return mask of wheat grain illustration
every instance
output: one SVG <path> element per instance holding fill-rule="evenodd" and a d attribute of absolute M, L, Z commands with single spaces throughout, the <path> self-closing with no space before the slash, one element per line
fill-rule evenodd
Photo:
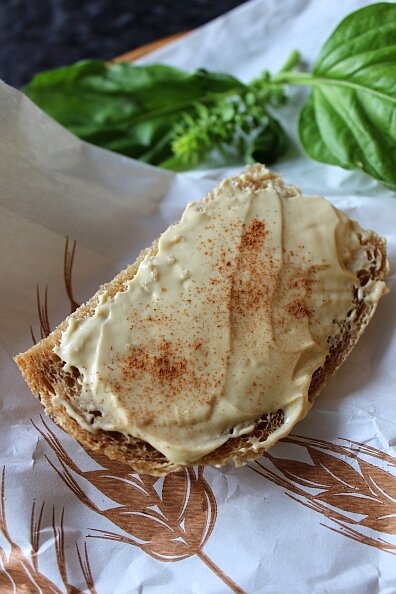
<path fill-rule="evenodd" d="M 43 421 L 46 433 L 33 423 L 57 456 L 62 469 L 57 468 L 50 459 L 48 461 L 63 481 L 86 506 L 111 522 L 117 527 L 128 533 L 128 537 L 115 532 L 91 530 L 90 537 L 116 541 L 136 546 L 154 558 L 161 561 L 178 561 L 196 555 L 234 592 L 243 594 L 243 590 L 232 581 L 204 552 L 203 548 L 213 529 L 216 520 L 217 506 L 214 495 L 204 478 L 202 467 L 195 471 L 191 469 L 160 479 L 132 473 L 129 467 L 92 452 L 86 453 L 104 468 L 100 471 L 84 472 L 73 462 L 47 424 Z M 64 283 L 72 314 L 78 307 L 73 291 L 72 274 L 76 250 L 76 240 L 71 244 L 67 236 L 65 244 L 63 268 Z M 117 504 L 115 508 L 100 510 L 81 488 L 71 473 L 87 479 L 91 484 Z M 48 312 L 48 291 L 46 286 L 44 302 L 37 284 L 36 299 L 41 339 L 51 333 Z M 34 332 L 30 326 L 32 341 L 36 343 Z M 158 492 L 158 482 L 162 482 L 160 496 Z"/>
<path fill-rule="evenodd" d="M 277 457 L 267 452 L 264 458 L 249 465 L 252 470 L 286 490 L 287 495 L 308 508 L 317 511 L 332 523 L 321 523 L 333 531 L 364 544 L 375 547 L 392 554 L 396 554 L 396 544 L 384 539 L 381 535 L 396 535 L 396 475 L 389 470 L 396 470 L 396 459 L 372 447 L 356 442 L 348 442 L 348 445 L 341 445 L 305 437 L 289 436 L 282 441 L 305 448 L 310 458 L 310 463 Z M 365 458 L 380 459 L 387 465 L 388 471 L 381 468 Z"/>
<path fill-rule="evenodd" d="M 67 236 L 66 239 L 64 254 L 64 267 L 63 271 L 64 281 L 66 292 L 70 303 L 71 313 L 73 313 L 79 306 L 79 305 L 74 298 L 73 292 L 72 275 L 75 254 L 76 248 L 76 240 L 74 240 L 72 245 L 73 246 L 69 247 L 69 239 Z"/>
<path fill-rule="evenodd" d="M 70 305 L 71 314 L 80 306 L 74 298 L 72 278 L 72 273 L 76 249 L 76 243 L 75 239 L 70 245 L 68 236 L 66 238 L 64 251 L 63 272 L 64 284 L 66 292 Z M 44 298 L 42 297 L 39 284 L 36 284 L 36 305 L 39 321 L 40 339 L 47 337 L 51 332 L 48 309 L 48 285 L 45 286 L 44 294 Z M 32 325 L 30 325 L 30 333 L 33 343 L 36 344 L 37 340 Z"/>
<path fill-rule="evenodd" d="M 176 562 L 196 555 L 235 593 L 243 593 L 242 589 L 209 558 L 203 549 L 212 532 L 216 520 L 217 508 L 215 497 L 203 475 L 203 468 L 194 469 L 190 468 L 160 478 L 136 474 L 127 465 L 111 460 L 100 454 L 89 452 L 89 456 L 102 467 L 100 470 L 84 471 L 71 459 L 48 424 L 42 419 L 44 430 L 31 421 L 57 457 L 59 467 L 47 458 L 51 466 L 62 480 L 84 505 L 110 522 L 122 532 L 97 530 L 91 527 L 88 537 L 114 541 L 136 546 L 156 560 L 164 562 Z M 113 501 L 116 506 L 106 509 L 100 509 L 88 496 L 73 475 L 83 478 L 104 495 Z"/>
<path fill-rule="evenodd" d="M 36 304 L 37 308 L 40 327 L 40 339 L 47 337 L 51 332 L 48 315 L 48 287 L 46 284 L 44 295 L 44 301 L 41 296 L 39 286 L 37 283 L 36 288 Z M 30 333 L 34 344 L 38 343 L 37 342 L 32 326 L 30 324 Z"/>
<path fill-rule="evenodd" d="M 33 502 L 31 514 L 30 529 L 30 555 L 26 554 L 21 547 L 16 544 L 9 533 L 6 520 L 5 495 L 5 467 L 3 467 L 1 483 L 0 532 L 11 547 L 8 556 L 4 548 L 0 546 L 0 590 L 1 594 L 37 593 L 60 594 L 64 591 L 68 594 L 83 594 L 87 591 L 91 594 L 96 594 L 91 571 L 86 544 L 84 546 L 84 558 L 81 554 L 77 543 L 76 546 L 78 559 L 85 581 L 87 590 L 82 590 L 70 584 L 67 574 L 65 552 L 64 525 L 64 510 L 62 510 L 59 526 L 57 525 L 55 507 L 52 511 L 52 526 L 58 570 L 65 589 L 63 591 L 40 571 L 38 562 L 44 507 L 43 502 L 37 514 L 36 509 L 36 503 Z"/>

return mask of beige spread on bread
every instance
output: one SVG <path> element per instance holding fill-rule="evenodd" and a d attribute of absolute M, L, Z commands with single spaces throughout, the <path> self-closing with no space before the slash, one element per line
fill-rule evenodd
<path fill-rule="evenodd" d="M 266 449 L 289 431 L 309 411 L 308 391 L 314 372 L 324 364 L 332 337 L 337 335 L 341 323 L 354 312 L 354 291 L 361 291 L 359 298 L 375 304 L 387 288 L 382 280 L 371 280 L 362 288 L 356 275 L 356 253 L 361 249 L 362 229 L 321 197 L 304 197 L 294 188 L 282 193 L 278 191 L 275 176 L 264 188 L 255 182 L 265 169 L 258 166 L 238 178 L 227 180 L 203 201 L 189 203 L 178 224 L 168 228 L 159 239 L 157 253 L 146 256 L 124 290 L 111 297 L 106 290 L 101 296 L 93 315 L 82 319 L 70 318 L 59 344 L 53 350 L 64 362 L 64 371 L 76 371 L 81 388 L 78 400 L 64 399 L 59 393 L 54 398 L 82 428 L 90 432 L 101 430 L 131 435 L 149 443 L 175 464 L 190 464 L 216 449 L 229 439 L 252 431 L 258 419 L 266 413 L 284 410 L 285 422 L 259 446 Z"/>

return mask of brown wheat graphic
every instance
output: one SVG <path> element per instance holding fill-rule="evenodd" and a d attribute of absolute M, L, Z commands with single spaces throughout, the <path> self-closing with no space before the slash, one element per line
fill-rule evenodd
<path fill-rule="evenodd" d="M 72 280 L 72 271 L 73 267 L 76 248 L 76 240 L 74 240 L 71 248 L 69 250 L 69 239 L 67 236 L 66 239 L 64 254 L 64 282 L 66 290 L 67 295 L 70 303 L 71 313 L 72 313 L 80 306 L 75 300 L 73 295 Z"/>
<path fill-rule="evenodd" d="M 37 283 L 36 288 L 36 301 L 39 321 L 40 327 L 40 338 L 42 339 L 48 336 L 51 331 L 49 322 L 48 311 L 48 285 L 45 286 L 44 301 L 42 302 L 39 285 Z M 34 344 L 38 343 L 37 342 L 32 326 L 30 324 L 30 331 L 32 339 Z"/>
<path fill-rule="evenodd" d="M 128 537 L 113 532 L 92 530 L 91 537 L 117 541 L 137 546 L 154 558 L 161 561 L 177 561 L 196 555 L 235 593 L 244 593 L 204 552 L 203 548 L 213 529 L 216 520 L 217 506 L 215 498 L 203 476 L 203 471 L 200 467 L 197 472 L 191 469 L 161 479 L 133 474 L 128 466 L 110 460 L 106 457 L 91 452 L 87 452 L 104 470 L 84 473 L 70 458 L 55 435 L 44 422 L 46 434 L 33 423 L 57 456 L 62 468 L 58 469 L 49 459 L 50 464 L 66 484 L 85 505 L 97 513 L 111 521 L 114 525 L 128 533 Z M 76 240 L 70 246 L 68 236 L 65 245 L 63 269 L 65 287 L 72 314 L 79 306 L 74 297 L 72 283 L 72 273 L 76 249 Z M 116 507 L 106 510 L 100 510 L 84 492 L 73 477 L 71 472 L 86 479 L 100 491 L 116 503 Z M 48 316 L 48 294 L 46 286 L 44 304 L 40 297 L 39 285 L 36 296 L 41 339 L 51 333 Z M 32 327 L 29 327 L 33 342 L 37 343 Z M 86 570 L 85 577 L 92 581 L 90 572 Z M 158 493 L 158 482 L 161 482 L 161 494 Z M 81 568 L 83 563 L 78 551 Z"/>
<path fill-rule="evenodd" d="M 67 236 L 66 239 L 64 253 L 63 274 L 66 293 L 70 304 L 71 314 L 80 306 L 73 297 L 72 273 L 76 249 L 76 241 L 74 240 L 70 248 L 69 239 Z M 51 329 L 49 321 L 48 308 L 48 285 L 45 286 L 44 297 L 44 301 L 42 298 L 39 285 L 37 283 L 36 288 L 36 303 L 40 328 L 40 338 L 42 339 L 46 337 L 51 333 Z M 30 333 L 33 343 L 36 344 L 37 342 L 35 334 L 32 325 L 30 325 Z"/>
<path fill-rule="evenodd" d="M 240 593 L 244 592 L 202 551 L 213 529 L 216 520 L 217 508 L 215 497 L 204 477 L 202 468 L 195 469 L 187 468 L 180 472 L 160 478 L 136 474 L 127 466 L 92 452 L 88 453 L 103 469 L 92 471 L 83 471 L 71 459 L 49 426 L 42 420 L 45 430 L 33 424 L 54 452 L 60 464 L 60 469 L 47 458 L 52 467 L 72 492 L 89 508 L 108 520 L 115 526 L 129 535 L 127 536 L 116 532 L 91 529 L 90 537 L 116 541 L 136 546 L 155 559 L 167 562 L 176 562 L 196 554 L 233 592 Z M 72 473 L 85 479 L 103 494 L 115 503 L 115 507 L 101 510 L 87 495 L 75 479 Z"/>
<path fill-rule="evenodd" d="M 32 506 L 30 528 L 30 540 L 31 544 L 30 557 L 11 538 L 6 521 L 5 498 L 5 467 L 3 467 L 1 482 L 0 531 L 11 547 L 9 554 L 0 546 L 0 592 L 4 594 L 27 593 L 63 594 L 61 590 L 50 580 L 40 572 L 38 565 L 38 558 L 44 508 L 43 502 L 37 515 L 35 501 Z M 61 511 L 60 526 L 56 526 L 55 511 L 53 507 L 52 520 L 52 530 L 54 535 L 55 549 L 58 569 L 67 594 L 84 594 L 84 591 L 71 585 L 68 580 L 66 568 L 64 532 L 64 510 Z M 84 560 L 76 543 L 78 559 L 86 584 L 89 594 L 96 594 L 90 567 L 86 544 L 84 548 Z"/>
<path fill-rule="evenodd" d="M 307 507 L 320 513 L 331 521 L 333 525 L 321 524 L 334 531 L 364 544 L 375 547 L 392 554 L 396 554 L 396 545 L 378 536 L 378 532 L 385 534 L 396 535 L 396 475 L 389 472 L 366 460 L 363 456 L 379 459 L 396 470 L 396 459 L 370 446 L 351 441 L 348 445 L 339 445 L 324 441 L 295 436 L 291 436 L 282 440 L 305 448 L 311 459 L 311 463 L 305 463 L 290 459 L 278 458 L 268 452 L 262 462 L 256 461 L 249 466 L 252 470 L 283 488 L 291 498 Z"/>

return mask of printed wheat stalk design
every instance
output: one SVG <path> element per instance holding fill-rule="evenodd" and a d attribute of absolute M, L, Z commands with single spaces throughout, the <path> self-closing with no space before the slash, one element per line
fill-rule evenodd
<path fill-rule="evenodd" d="M 70 248 L 69 239 L 67 236 L 66 239 L 64 253 L 64 258 L 63 273 L 66 292 L 70 303 L 71 313 L 72 313 L 80 306 L 73 297 L 72 273 L 76 249 L 76 241 L 74 240 Z M 44 299 L 42 299 L 38 283 L 36 286 L 36 303 L 40 328 L 40 338 L 42 339 L 46 337 L 51 333 L 51 329 L 49 321 L 48 308 L 48 285 L 45 286 Z M 35 334 L 32 325 L 30 325 L 30 333 L 33 343 L 36 344 L 37 342 Z"/>
<path fill-rule="evenodd" d="M 37 283 L 36 288 L 36 302 L 39 320 L 40 326 L 40 338 L 42 339 L 48 336 L 51 332 L 48 315 L 48 287 L 46 284 L 44 295 L 44 301 L 42 302 L 39 285 Z M 32 327 L 30 324 L 30 331 L 33 342 L 35 344 L 37 343 L 35 335 Z"/>
<path fill-rule="evenodd" d="M 69 250 L 69 239 L 70 238 L 66 237 L 66 241 L 64 253 L 64 281 L 67 295 L 70 303 L 71 313 L 72 313 L 80 306 L 75 300 L 73 295 L 72 280 L 72 271 L 73 267 L 76 248 L 76 240 L 74 240 L 71 248 Z"/>
<path fill-rule="evenodd" d="M 396 554 L 396 545 L 375 535 L 367 534 L 367 530 L 396 535 L 396 476 L 362 458 L 362 455 L 374 457 L 396 469 L 396 460 L 390 456 L 371 447 L 357 442 L 350 442 L 348 446 L 297 436 L 290 436 L 282 441 L 306 448 L 312 463 L 305 463 L 290 459 L 278 458 L 268 453 L 264 456 L 276 470 L 271 469 L 265 461 L 252 463 L 250 469 L 285 489 L 288 496 L 307 507 L 320 513 L 333 522 L 337 527 L 321 524 L 334 531 L 364 544 L 375 547 L 392 554 Z M 362 516 L 359 520 L 355 515 Z"/>
<path fill-rule="evenodd" d="M 154 486 L 158 479 L 148 476 L 132 474 L 129 467 L 110 460 L 106 457 L 90 452 L 89 455 L 105 469 L 98 471 L 84 472 L 72 461 L 44 420 L 46 434 L 33 423 L 57 456 L 62 468 L 60 471 L 49 459 L 48 461 L 63 481 L 85 505 L 128 533 L 128 537 L 113 532 L 92 530 L 99 533 L 89 537 L 118 541 L 137 546 L 155 559 L 163 561 L 177 561 L 196 555 L 233 591 L 240 594 L 244 592 L 204 553 L 203 548 L 213 529 L 216 520 L 217 506 L 214 495 L 203 477 L 203 471 L 200 467 L 196 473 L 191 469 L 164 478 L 160 496 Z M 65 245 L 63 269 L 65 287 L 72 313 L 80 306 L 74 299 L 72 285 L 72 273 L 76 249 L 76 240 L 71 247 L 67 236 Z M 104 494 L 118 504 L 114 509 L 100 510 L 84 492 L 73 477 L 71 471 L 87 480 Z M 47 286 L 45 292 L 44 304 L 41 303 L 39 287 L 37 286 L 37 306 L 40 324 L 41 339 L 50 333 L 48 311 Z M 84 576 L 92 581 L 88 565 Z M 34 332 L 30 326 L 32 341 L 36 343 Z M 81 568 L 83 569 L 83 562 L 78 551 Z M 155 511 L 156 506 L 160 511 Z"/>
<path fill-rule="evenodd" d="M 5 594 L 12 593 L 33 592 L 49 594 L 63 594 L 61 590 L 48 578 L 39 571 L 38 561 L 44 506 L 44 501 L 41 506 L 37 518 L 36 511 L 36 505 L 33 501 L 31 514 L 30 529 L 30 541 L 31 545 L 30 558 L 24 552 L 12 539 L 7 526 L 5 504 L 5 467 L 3 467 L 1 482 L 0 531 L 11 547 L 8 557 L 4 549 L 0 545 L 0 593 Z M 55 515 L 55 508 L 52 510 L 52 530 L 54 535 L 55 549 L 59 572 L 67 594 L 84 594 L 84 591 L 72 586 L 68 580 L 66 568 L 64 532 L 64 510 L 62 510 L 60 525 L 57 526 Z M 96 594 L 90 567 L 86 544 L 84 548 L 84 560 L 82 556 L 76 543 L 77 553 L 80 567 L 84 577 L 89 594 Z"/>
<path fill-rule="evenodd" d="M 92 452 L 88 453 L 103 469 L 92 471 L 82 471 L 68 455 L 51 429 L 42 418 L 45 431 L 32 422 L 55 454 L 60 464 L 60 468 L 47 458 L 49 463 L 68 488 L 90 509 L 109 521 L 128 535 L 110 531 L 105 531 L 92 528 L 89 537 L 120 542 L 138 547 L 156 560 L 167 562 L 175 562 L 196 555 L 235 593 L 240 594 L 244 591 L 231 580 L 202 550 L 216 524 L 217 504 L 213 493 L 204 478 L 202 468 L 194 469 L 188 468 L 161 478 L 135 474 L 127 465 L 109 459 L 105 456 Z M 107 509 L 100 509 L 88 496 L 74 478 L 72 472 L 86 480 L 103 494 L 114 502 L 117 506 Z"/>

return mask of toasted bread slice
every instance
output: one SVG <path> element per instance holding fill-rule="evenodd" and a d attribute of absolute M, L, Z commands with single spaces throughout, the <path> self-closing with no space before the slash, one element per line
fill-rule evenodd
<path fill-rule="evenodd" d="M 97 293 L 85 304 L 80 307 L 47 337 L 24 353 L 17 356 L 15 360 L 31 390 L 41 401 L 47 414 L 59 425 L 88 449 L 98 451 L 115 460 L 126 463 L 138 472 L 154 475 L 164 475 L 179 469 L 180 465 L 171 461 L 161 452 L 144 440 L 118 432 L 99 429 L 94 431 L 88 430 L 70 416 L 62 402 L 78 399 L 81 388 L 78 369 L 66 369 L 63 360 L 53 351 L 59 344 L 71 318 L 77 321 L 92 317 L 101 297 L 105 292 L 110 298 L 126 290 L 126 284 L 134 278 L 141 262 L 149 256 L 156 256 L 159 242 L 155 242 L 151 247 L 143 251 L 134 263 L 120 273 L 109 283 L 100 287 Z M 344 322 L 336 324 L 328 337 L 328 352 L 323 364 L 313 373 L 308 392 L 309 408 L 329 378 L 340 366 L 357 342 L 374 313 L 379 299 L 366 299 L 364 287 L 386 278 L 387 266 L 385 240 L 372 232 L 367 234 L 358 234 L 360 246 L 355 252 L 349 266 L 356 276 L 357 282 L 353 292 L 353 309 L 345 313 Z M 285 424 L 285 415 L 282 409 L 266 413 L 257 419 L 253 429 L 248 433 L 235 437 L 231 436 L 220 446 L 200 458 L 197 462 L 202 465 L 222 466 L 230 460 L 239 465 L 262 454 L 267 449 L 266 442 L 271 434 Z M 282 197 L 295 196 L 298 191 L 292 186 L 285 185 L 280 178 L 260 165 L 255 165 L 239 177 L 233 178 L 232 183 L 242 191 L 249 189 L 253 191 L 265 189 L 270 183 Z"/>

